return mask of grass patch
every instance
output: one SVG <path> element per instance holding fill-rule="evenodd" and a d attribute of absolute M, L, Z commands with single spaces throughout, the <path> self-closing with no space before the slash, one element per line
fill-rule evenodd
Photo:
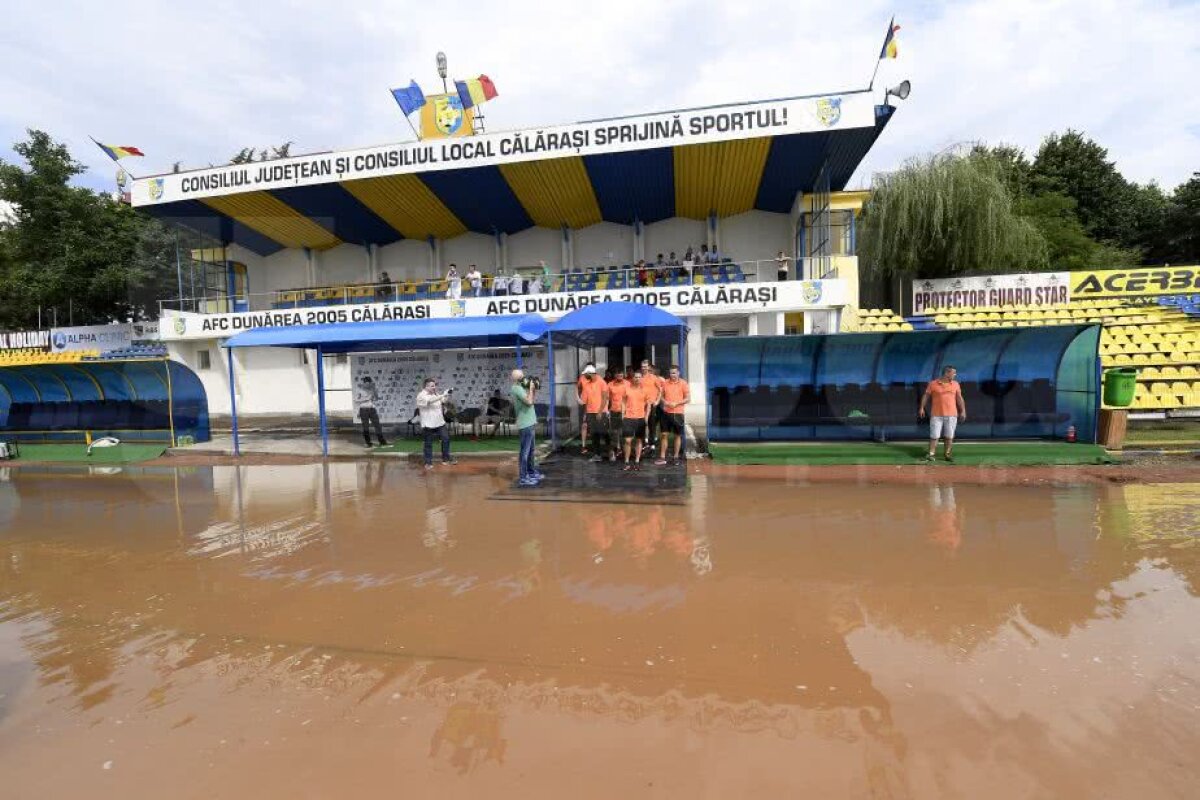
<path fill-rule="evenodd" d="M 457 454 L 496 452 L 511 452 L 515 453 L 519 451 L 519 437 L 500 436 L 493 438 L 483 437 L 477 441 L 469 437 L 451 437 L 451 452 Z M 369 452 L 420 453 L 423 447 L 423 438 L 402 438 L 390 440 L 387 446 L 374 448 Z M 434 458 L 440 457 L 440 441 L 434 440 Z"/>
<path fill-rule="evenodd" d="M 1159 424 L 1131 426 L 1127 429 L 1125 444 L 1158 443 L 1193 444 L 1200 445 L 1200 420 L 1194 421 L 1179 421 L 1167 422 Z"/>
<path fill-rule="evenodd" d="M 161 456 L 165 452 L 166 446 L 162 444 L 132 443 L 122 443 L 113 447 L 93 449 L 91 457 L 87 455 L 86 445 L 79 443 L 50 443 L 46 444 L 20 444 L 20 458 L 14 463 L 49 462 L 104 464 L 119 464 L 141 462 Z"/>
<path fill-rule="evenodd" d="M 714 462 L 728 464 L 815 465 L 909 465 L 921 463 L 927 449 L 926 443 L 825 442 L 817 443 L 712 443 L 709 448 Z M 1086 444 L 1057 442 L 961 442 L 954 445 L 955 464 L 981 466 L 1026 466 L 1049 465 L 1105 464 L 1113 461 L 1100 446 Z M 939 464 L 943 451 L 939 444 Z"/>

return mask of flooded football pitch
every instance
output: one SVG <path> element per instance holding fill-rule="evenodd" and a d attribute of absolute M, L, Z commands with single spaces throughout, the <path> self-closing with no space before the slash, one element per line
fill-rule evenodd
<path fill-rule="evenodd" d="M 98 469 L 28 468 L 0 471 L 0 796 L 17 798 L 644 797 L 1187 797 L 1200 782 L 1200 483 L 985 485 L 855 485 L 724 472 L 694 473 L 680 496 L 513 497 L 511 473 L 465 466 L 426 475 L 406 464 L 377 462 L 280 466 Z"/>

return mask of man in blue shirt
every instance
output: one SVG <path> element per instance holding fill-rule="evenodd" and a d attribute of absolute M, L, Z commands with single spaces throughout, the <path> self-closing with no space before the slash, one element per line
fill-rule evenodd
<path fill-rule="evenodd" d="M 545 476 L 537 469 L 534 455 L 535 449 L 536 414 L 535 403 L 537 388 L 535 383 L 526 379 L 522 369 L 514 369 L 511 374 L 512 380 L 510 392 L 515 414 L 515 425 L 518 429 L 520 438 L 519 475 L 518 485 L 525 487 L 536 487 Z"/>

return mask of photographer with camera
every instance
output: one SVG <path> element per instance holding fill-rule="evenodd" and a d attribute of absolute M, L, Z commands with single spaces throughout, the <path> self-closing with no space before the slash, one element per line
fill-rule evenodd
<path fill-rule="evenodd" d="M 515 413 L 515 424 L 518 429 L 520 438 L 519 475 L 518 485 L 524 487 L 533 487 L 538 485 L 545 476 L 538 471 L 534 457 L 535 447 L 536 416 L 535 403 L 536 395 L 540 388 L 540 382 L 537 378 L 527 377 L 520 368 L 511 371 L 512 383 L 510 394 Z"/>
<path fill-rule="evenodd" d="M 441 439 L 442 464 L 449 466 L 457 463 L 451 456 L 449 430 L 445 419 L 443 407 L 447 402 L 454 389 L 443 392 L 438 391 L 436 379 L 426 377 L 422 390 L 416 395 L 416 404 L 424 439 L 424 455 L 425 469 L 432 469 L 433 440 L 435 436 Z"/>

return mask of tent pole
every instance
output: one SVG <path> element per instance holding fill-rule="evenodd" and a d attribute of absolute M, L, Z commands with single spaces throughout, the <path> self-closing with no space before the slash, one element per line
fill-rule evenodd
<path fill-rule="evenodd" d="M 235 456 L 240 456 L 240 447 L 238 429 L 237 414 L 236 391 L 234 379 L 234 371 L 233 348 L 227 347 L 228 371 L 230 391 L 232 430 L 232 434 Z"/>
<path fill-rule="evenodd" d="M 318 397 L 319 423 L 322 441 L 322 451 L 324 456 L 328 457 L 328 435 L 325 400 L 325 386 L 322 347 L 316 347 L 317 364 L 316 368 Z"/>
<path fill-rule="evenodd" d="M 688 333 L 687 328 L 681 326 L 679 329 L 679 349 L 677 365 L 679 366 L 681 376 L 685 381 L 688 375 L 687 354 L 687 337 Z"/>
<path fill-rule="evenodd" d="M 549 394 L 547 427 L 550 433 L 551 453 L 556 451 L 556 430 L 555 399 L 555 376 L 554 357 L 552 333 L 547 332 L 547 349 Z"/>
<path fill-rule="evenodd" d="M 520 341 L 518 340 L 516 343 L 515 352 L 516 350 L 516 364 L 517 368 L 523 368 L 522 355 L 522 350 Z"/>
<path fill-rule="evenodd" d="M 170 432 L 170 443 L 172 448 L 176 447 L 176 438 L 174 420 L 173 393 L 169 363 L 169 359 L 164 359 L 163 362 L 166 375 L 166 380 L 168 399 L 168 416 Z"/>

